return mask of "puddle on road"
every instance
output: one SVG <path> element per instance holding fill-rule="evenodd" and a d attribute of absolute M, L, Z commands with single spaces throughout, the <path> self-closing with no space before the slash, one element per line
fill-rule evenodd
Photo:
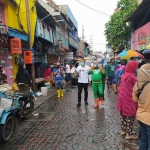
<path fill-rule="evenodd" d="M 55 116 L 49 113 L 43 112 L 33 112 L 32 116 L 30 116 L 32 117 L 26 120 L 26 121 L 30 122 L 39 121 L 49 121 Z"/>

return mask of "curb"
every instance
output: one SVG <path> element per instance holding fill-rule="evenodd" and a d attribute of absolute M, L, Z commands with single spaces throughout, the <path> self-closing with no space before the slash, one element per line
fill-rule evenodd
<path fill-rule="evenodd" d="M 48 97 L 42 101 L 40 102 L 42 103 L 40 103 L 34 107 L 34 109 L 38 108 L 38 107 L 50 98 L 57 93 L 55 92 Z M 35 101 L 36 101 L 36 100 L 35 99 Z M 34 103 L 35 103 L 35 102 L 34 101 Z"/>

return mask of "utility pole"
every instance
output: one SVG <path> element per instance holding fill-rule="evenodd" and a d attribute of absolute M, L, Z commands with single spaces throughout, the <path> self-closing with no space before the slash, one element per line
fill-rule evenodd
<path fill-rule="evenodd" d="M 29 47 L 31 50 L 33 45 L 32 41 L 31 28 L 30 15 L 29 4 L 29 0 L 25 0 L 26 12 L 27 25 L 28 31 L 29 43 Z M 36 91 L 35 86 L 35 74 L 34 65 L 34 61 L 31 66 L 31 70 L 32 82 L 32 87 L 34 93 Z"/>

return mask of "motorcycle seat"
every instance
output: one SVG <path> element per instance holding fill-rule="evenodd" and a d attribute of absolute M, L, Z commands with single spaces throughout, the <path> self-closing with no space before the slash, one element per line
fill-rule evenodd
<path fill-rule="evenodd" d="M 18 93 L 16 94 L 23 97 L 21 98 L 25 98 L 25 99 L 33 97 L 33 93 L 31 92 L 27 92 L 23 93 Z"/>

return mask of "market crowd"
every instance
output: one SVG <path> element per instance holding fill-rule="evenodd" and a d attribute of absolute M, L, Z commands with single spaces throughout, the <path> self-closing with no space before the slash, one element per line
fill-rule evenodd
<path fill-rule="evenodd" d="M 85 59 L 82 59 L 78 62 L 69 64 L 68 62 L 62 63 L 63 62 L 49 63 L 47 66 L 44 75 L 45 82 L 50 84 L 51 87 L 55 86 L 57 90 L 57 97 L 64 97 L 64 84 L 68 84 L 77 82 L 78 89 L 77 100 L 77 107 L 81 107 L 81 101 L 82 89 L 84 89 L 84 101 L 85 105 L 88 105 L 88 88 L 89 84 L 91 85 L 93 90 L 94 103 L 94 108 L 98 108 L 100 103 L 103 107 L 105 104 L 105 89 L 107 90 L 106 92 L 110 92 L 110 90 L 114 92 L 114 94 L 118 94 L 117 110 L 120 114 L 121 126 L 121 130 L 120 134 L 125 137 L 126 140 L 136 140 L 140 138 L 139 150 L 150 150 L 150 52 L 142 54 L 144 55 L 144 60 L 138 59 L 130 58 L 130 60 L 116 60 L 113 57 L 106 65 L 103 59 L 99 62 L 98 60 L 94 60 L 90 67 L 88 66 Z M 28 91 L 31 86 L 31 81 L 28 73 L 25 68 L 24 63 L 20 64 L 16 79 L 16 83 L 17 83 L 20 91 L 23 92 Z M 133 128 L 135 119 L 138 120 L 140 128 L 139 132 L 139 136 L 133 134 Z M 107 88 L 104 86 L 107 85 Z"/>

